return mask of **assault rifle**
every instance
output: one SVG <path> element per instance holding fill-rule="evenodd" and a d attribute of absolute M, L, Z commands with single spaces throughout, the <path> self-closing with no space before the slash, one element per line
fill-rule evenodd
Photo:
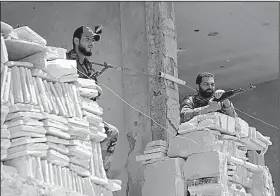
<path fill-rule="evenodd" d="M 252 83 L 250 83 L 249 88 L 245 89 L 240 88 L 227 91 L 224 93 L 222 95 L 219 99 L 214 98 L 213 101 L 220 102 L 224 101 L 225 99 L 229 99 L 239 94 L 242 94 L 255 88 L 257 87 L 255 86 L 253 86 Z"/>

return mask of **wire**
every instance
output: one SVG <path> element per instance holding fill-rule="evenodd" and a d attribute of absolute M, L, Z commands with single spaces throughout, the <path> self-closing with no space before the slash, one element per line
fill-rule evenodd
<path fill-rule="evenodd" d="M 250 117 L 263 123 L 278 130 L 279 130 L 279 128 L 275 126 L 265 122 L 265 121 L 262 120 L 256 117 L 250 115 L 244 112 L 237 108 L 234 108 L 241 113 L 242 113 L 248 116 L 249 117 Z"/>
<path fill-rule="evenodd" d="M 159 123 L 151 117 L 140 110 L 136 108 L 130 104 L 126 101 L 120 96 L 110 88 L 103 84 L 99 82 L 99 84 L 103 86 L 113 93 L 116 96 L 123 102 L 130 107 L 136 111 L 137 111 L 154 122 L 157 125 L 163 129 L 172 136 L 176 138 L 176 134 L 174 134 L 164 127 Z M 187 140 L 191 141 L 197 145 L 200 146 L 198 143 L 193 140 L 180 136 L 177 136 L 178 137 L 183 138 Z M 77 69 L 79 73 L 80 73 L 86 77 L 92 80 L 92 78 L 91 78 L 79 70 Z"/>
<path fill-rule="evenodd" d="M 118 71 L 122 71 L 121 70 L 123 71 L 128 70 L 130 71 L 139 73 L 144 74 L 150 76 L 156 77 L 160 77 L 160 75 L 151 74 L 144 72 L 140 72 L 142 71 L 135 70 L 128 68 L 123 68 L 119 66 L 118 67 L 114 67 L 112 68 Z M 256 117 L 250 115 L 244 112 L 237 108 L 234 108 L 241 113 L 242 113 L 251 118 L 261 122 L 277 130 L 279 130 L 279 128 L 264 121 Z M 196 89 L 192 88 L 192 87 L 185 84 L 182 86 L 185 86 L 190 89 L 194 91 L 196 91 Z"/>

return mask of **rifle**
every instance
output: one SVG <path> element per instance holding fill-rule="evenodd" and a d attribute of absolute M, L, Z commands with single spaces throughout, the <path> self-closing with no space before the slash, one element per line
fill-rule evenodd
<path fill-rule="evenodd" d="M 224 93 L 222 95 L 219 99 L 214 98 L 213 101 L 220 102 L 225 101 L 223 100 L 231 98 L 239 94 L 242 94 L 255 88 L 257 87 L 255 86 L 253 86 L 252 83 L 250 83 L 249 88 L 245 89 L 240 88 L 227 91 Z"/>
<path fill-rule="evenodd" d="M 99 73 L 98 71 L 96 72 L 92 75 L 90 76 L 95 78 L 100 75 L 105 71 L 110 68 L 114 68 L 114 67 L 110 65 L 105 62 L 104 63 L 104 64 L 92 62 L 89 63 L 96 65 L 103 66 L 104 67 Z"/>

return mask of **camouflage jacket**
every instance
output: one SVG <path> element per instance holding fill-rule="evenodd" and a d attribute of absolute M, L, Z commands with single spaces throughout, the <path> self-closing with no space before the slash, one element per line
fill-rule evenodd
<path fill-rule="evenodd" d="M 66 58 L 72 60 L 76 60 L 77 62 L 77 68 L 79 77 L 82 78 L 88 79 L 89 76 L 90 77 L 92 78 L 91 75 L 96 72 L 95 68 L 94 70 L 92 65 L 87 58 L 85 58 L 83 64 L 79 64 L 81 63 L 79 62 L 77 53 L 72 49 L 73 50 L 71 50 L 66 54 Z M 97 83 L 97 78 L 95 78 L 97 77 L 93 78 Z M 87 75 L 88 77 L 86 77 Z"/>
<path fill-rule="evenodd" d="M 198 115 L 201 114 L 202 107 L 207 106 L 210 99 L 211 98 L 203 98 L 202 96 L 198 95 L 193 95 L 185 98 L 184 99 L 181 105 L 181 110 L 180 115 L 181 119 L 181 123 L 188 121 L 193 118 L 193 117 Z M 227 115 L 233 117 L 237 117 L 237 113 L 236 113 L 232 103 L 230 103 L 230 107 L 225 107 L 222 103 L 222 109 L 216 112 L 219 112 Z"/>

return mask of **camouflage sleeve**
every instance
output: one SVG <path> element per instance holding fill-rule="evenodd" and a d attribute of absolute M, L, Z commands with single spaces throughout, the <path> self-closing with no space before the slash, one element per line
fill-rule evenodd
<path fill-rule="evenodd" d="M 186 98 L 185 98 L 181 105 L 180 118 L 181 116 L 181 123 L 182 123 L 186 122 L 190 120 L 195 116 L 208 113 L 207 108 L 207 106 L 203 107 L 201 107 L 195 108 L 192 97 L 188 97 Z"/>
<path fill-rule="evenodd" d="M 221 111 L 225 114 L 227 115 L 236 118 L 234 117 L 238 117 L 238 116 L 232 103 L 231 101 L 230 103 L 230 107 L 224 107 L 224 105 L 222 105 L 222 107 Z"/>
<path fill-rule="evenodd" d="M 188 97 L 184 99 L 181 105 L 181 109 L 180 113 L 181 123 L 183 123 L 190 120 L 191 119 L 195 116 L 194 108 L 194 104 L 193 101 L 191 97 Z"/>
<path fill-rule="evenodd" d="M 119 132 L 117 128 L 105 122 L 103 122 L 105 125 L 105 132 L 107 136 L 101 143 L 102 155 L 104 163 L 104 167 L 106 172 L 107 173 L 110 168 L 111 163 L 112 161 L 116 146 L 119 134 Z"/>

